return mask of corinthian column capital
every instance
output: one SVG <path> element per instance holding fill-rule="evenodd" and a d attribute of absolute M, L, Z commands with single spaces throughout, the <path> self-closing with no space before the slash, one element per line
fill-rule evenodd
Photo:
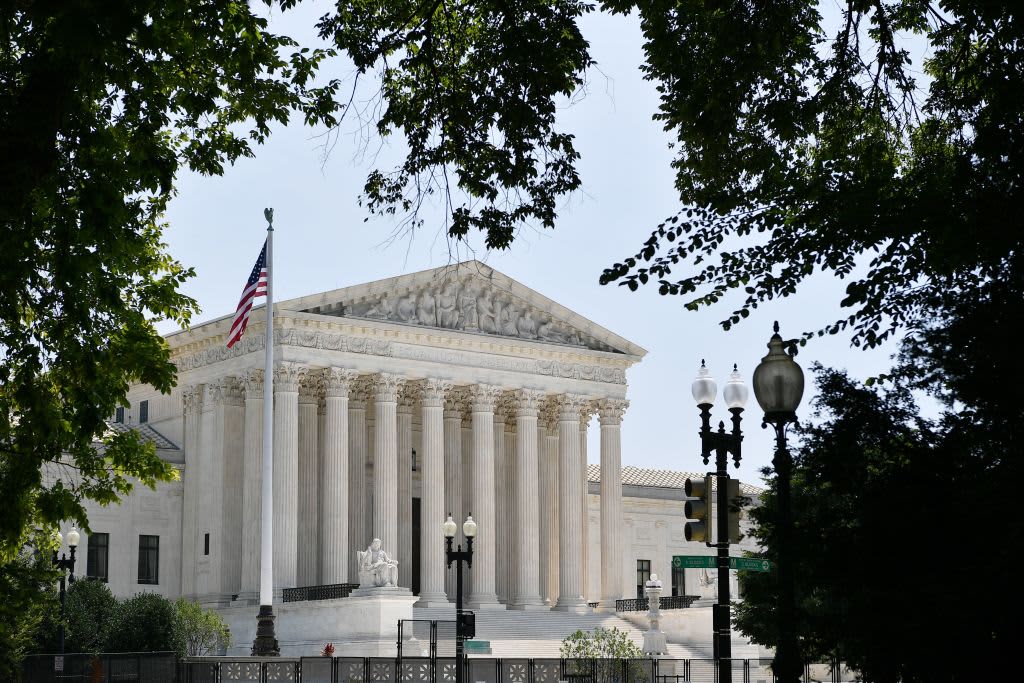
<path fill-rule="evenodd" d="M 399 390 L 405 384 L 405 379 L 401 376 L 389 373 L 378 373 L 370 377 L 369 382 L 369 386 L 375 400 L 379 402 L 397 402 Z"/>
<path fill-rule="evenodd" d="M 540 408 L 541 403 L 545 396 L 544 392 L 531 389 L 521 389 L 514 392 L 511 398 L 514 408 L 516 417 L 536 417 Z"/>
<path fill-rule="evenodd" d="M 257 368 L 249 368 L 243 373 L 242 380 L 244 386 L 245 398 L 255 400 L 263 398 L 264 386 L 264 373 L 263 369 Z"/>
<path fill-rule="evenodd" d="M 584 395 L 567 393 L 557 397 L 558 415 L 560 421 L 579 421 L 581 413 L 588 403 L 590 399 Z"/>
<path fill-rule="evenodd" d="M 426 407 L 443 407 L 446 399 L 453 386 L 452 382 L 442 379 L 432 378 L 428 378 L 420 381 L 420 394 L 422 405 Z"/>
<path fill-rule="evenodd" d="M 307 371 L 306 366 L 296 363 L 286 362 L 276 363 L 274 370 L 274 391 L 296 393 L 299 391 L 299 385 Z"/>
<path fill-rule="evenodd" d="M 468 392 L 470 408 L 472 412 L 494 412 L 497 401 L 501 394 L 501 387 L 485 384 L 477 384 L 470 387 Z"/>
<path fill-rule="evenodd" d="M 615 399 L 608 398 L 597 401 L 597 407 L 601 425 L 620 425 L 625 411 L 629 405 L 629 401 L 624 399 Z"/>
<path fill-rule="evenodd" d="M 354 370 L 337 367 L 327 367 L 322 372 L 321 379 L 325 395 L 329 397 L 347 398 L 348 397 L 354 381 L 359 377 L 359 373 Z"/>

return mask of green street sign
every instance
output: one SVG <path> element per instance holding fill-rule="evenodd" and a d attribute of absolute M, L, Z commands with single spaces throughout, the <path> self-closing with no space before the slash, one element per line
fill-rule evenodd
<path fill-rule="evenodd" d="M 672 564 L 673 568 L 696 568 L 711 569 L 717 567 L 717 556 L 698 555 L 700 556 L 673 556 Z M 765 572 L 769 571 L 771 563 L 767 560 L 756 558 L 743 558 L 729 557 L 729 569 Z"/>
<path fill-rule="evenodd" d="M 770 568 L 770 561 L 757 558 L 739 558 L 731 557 L 729 561 L 730 569 L 745 570 L 761 572 L 767 572 Z"/>
<path fill-rule="evenodd" d="M 676 568 L 712 568 L 716 567 L 717 557 L 701 555 L 699 556 L 673 556 L 672 566 Z"/>

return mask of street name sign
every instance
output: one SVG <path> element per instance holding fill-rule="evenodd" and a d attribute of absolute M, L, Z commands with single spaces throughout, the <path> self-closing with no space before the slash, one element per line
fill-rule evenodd
<path fill-rule="evenodd" d="M 672 564 L 673 568 L 698 568 L 711 569 L 717 567 L 717 557 L 704 555 L 688 556 L 673 556 Z M 771 565 L 768 560 L 756 558 L 743 558 L 729 557 L 729 569 L 763 572 L 769 571 Z"/>
<path fill-rule="evenodd" d="M 742 558 L 730 557 L 729 560 L 730 569 L 744 570 L 762 572 L 767 572 L 770 568 L 770 561 L 757 558 Z"/>
<path fill-rule="evenodd" d="M 716 568 L 717 558 L 713 556 L 698 555 L 700 556 L 673 556 L 672 566 L 676 568 Z"/>

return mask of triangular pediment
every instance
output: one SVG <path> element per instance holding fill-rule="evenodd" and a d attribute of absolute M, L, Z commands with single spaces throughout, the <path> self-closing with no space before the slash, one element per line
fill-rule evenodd
<path fill-rule="evenodd" d="M 321 315 L 372 320 L 444 330 L 496 336 L 643 357 L 645 350 L 514 280 L 477 261 L 471 261 L 336 290 L 281 303 L 283 309 Z"/>

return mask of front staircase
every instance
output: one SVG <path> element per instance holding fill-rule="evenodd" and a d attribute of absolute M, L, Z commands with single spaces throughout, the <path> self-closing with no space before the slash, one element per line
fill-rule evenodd
<path fill-rule="evenodd" d="M 643 642 L 642 631 L 627 621 L 609 613 L 595 612 L 576 614 L 552 611 L 478 610 L 476 614 L 476 640 L 490 641 L 491 657 L 502 658 L 559 658 L 562 639 L 578 630 L 591 631 L 598 627 L 615 628 L 625 632 L 628 638 L 640 648 Z M 446 621 L 454 621 L 455 611 L 453 607 L 414 608 L 414 619 Z M 668 657 L 678 659 L 701 658 L 711 656 L 707 652 L 675 643 L 668 643 Z"/>

